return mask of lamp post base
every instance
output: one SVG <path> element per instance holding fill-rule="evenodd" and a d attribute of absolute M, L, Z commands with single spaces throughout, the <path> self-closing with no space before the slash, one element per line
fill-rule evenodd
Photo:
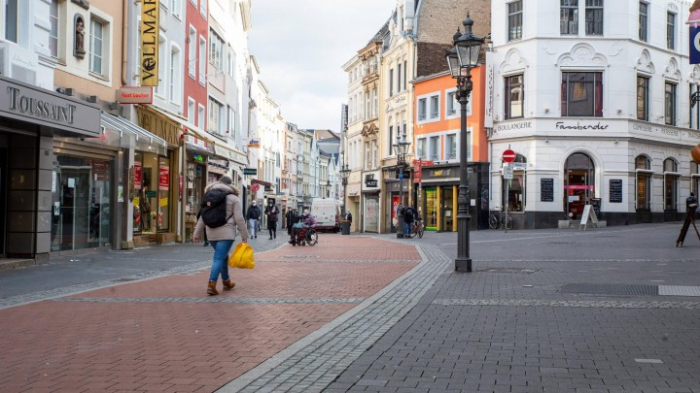
<path fill-rule="evenodd" d="M 456 258 L 455 261 L 455 271 L 472 272 L 472 259 L 470 258 Z"/>

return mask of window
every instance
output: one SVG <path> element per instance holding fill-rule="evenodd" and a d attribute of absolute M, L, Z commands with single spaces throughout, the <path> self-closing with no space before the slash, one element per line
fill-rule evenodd
<path fill-rule="evenodd" d="M 700 85 L 691 83 L 689 86 L 690 98 L 689 108 L 690 114 L 690 129 L 700 130 L 700 102 L 696 100 L 700 97 Z"/>
<path fill-rule="evenodd" d="M 18 34 L 19 26 L 18 21 L 20 21 L 19 8 L 19 0 L 5 0 L 5 39 L 17 43 L 18 41 Z"/>
<path fill-rule="evenodd" d="M 224 132 L 225 122 L 224 117 L 226 114 L 224 110 L 223 105 L 216 100 L 210 97 L 209 102 L 209 117 L 208 132 L 214 133 L 222 135 Z"/>
<path fill-rule="evenodd" d="M 372 143 L 372 169 L 377 168 L 378 166 L 378 145 L 377 140 L 373 140 Z"/>
<path fill-rule="evenodd" d="M 649 121 L 649 78 L 645 77 L 639 76 L 637 78 L 637 119 Z"/>
<path fill-rule="evenodd" d="M 450 160 L 454 160 L 457 159 L 457 139 L 456 134 L 451 134 L 446 136 L 446 159 Z"/>
<path fill-rule="evenodd" d="M 376 88 L 372 90 L 372 117 L 377 119 L 378 115 L 378 93 Z"/>
<path fill-rule="evenodd" d="M 206 49 L 207 45 L 205 37 L 200 36 L 199 43 L 199 52 L 198 56 L 199 60 L 199 83 L 203 86 L 206 82 L 206 71 L 207 67 L 206 60 Z"/>
<path fill-rule="evenodd" d="M 603 113 L 603 105 L 602 72 L 564 72 L 562 75 L 562 116 L 581 116 L 602 117 Z"/>
<path fill-rule="evenodd" d="M 364 147 L 364 154 L 365 158 L 364 163 L 364 169 L 366 170 L 370 169 L 370 149 L 369 142 L 365 142 Z"/>
<path fill-rule="evenodd" d="M 370 102 L 369 91 L 366 91 L 365 94 L 365 105 L 364 118 L 365 120 L 369 120 L 370 116 Z"/>
<path fill-rule="evenodd" d="M 509 41 L 513 40 L 522 39 L 522 14 L 523 10 L 522 5 L 522 0 L 520 0 L 508 4 L 508 37 Z"/>
<path fill-rule="evenodd" d="M 424 137 L 423 139 L 419 139 L 417 142 L 417 154 L 419 159 L 425 159 L 426 157 L 426 140 Z"/>
<path fill-rule="evenodd" d="M 639 39 L 646 42 L 648 39 L 648 4 L 640 1 L 639 8 Z"/>
<path fill-rule="evenodd" d="M 456 99 L 456 91 L 450 91 L 446 93 L 446 109 L 445 118 L 454 117 L 457 115 L 457 109 L 458 103 Z"/>
<path fill-rule="evenodd" d="M 89 70 L 93 73 L 104 76 L 105 73 L 103 67 L 104 52 L 105 26 L 102 22 L 94 18 L 91 20 L 90 37 L 90 61 Z"/>
<path fill-rule="evenodd" d="M 669 12 L 667 15 L 667 48 L 673 50 L 675 49 L 675 32 L 676 18 L 676 14 Z"/>
<path fill-rule="evenodd" d="M 189 97 L 188 96 L 187 114 L 187 118 L 189 123 L 194 125 L 195 123 L 196 125 L 196 102 L 193 98 Z"/>
<path fill-rule="evenodd" d="M 58 0 L 52 0 L 50 6 L 50 11 L 49 18 L 50 22 L 49 43 L 49 49 L 51 57 L 58 58 L 58 47 L 59 43 L 58 34 L 59 25 L 58 14 Z"/>
<path fill-rule="evenodd" d="M 403 70 L 404 68 L 403 86 L 403 90 L 406 90 L 407 82 L 407 61 L 404 61 L 404 65 Z"/>
<path fill-rule="evenodd" d="M 393 125 L 390 125 L 388 128 L 388 155 L 390 155 L 390 156 L 394 154 L 393 149 L 394 149 L 393 145 L 394 145 L 393 129 Z"/>
<path fill-rule="evenodd" d="M 205 128 L 205 118 L 206 120 L 205 111 L 205 106 L 201 104 L 198 104 L 197 125 L 200 129 L 204 130 Z"/>
<path fill-rule="evenodd" d="M 563 35 L 574 35 L 578 34 L 578 0 L 561 0 L 560 21 L 560 33 Z"/>
<path fill-rule="evenodd" d="M 426 98 L 422 98 L 418 100 L 418 120 L 421 121 L 426 119 L 427 113 L 427 100 Z"/>
<path fill-rule="evenodd" d="M 190 1 L 196 9 L 197 7 L 198 9 L 198 4 L 197 0 L 190 0 Z"/>
<path fill-rule="evenodd" d="M 506 94 L 505 92 L 506 100 L 505 117 L 506 119 L 519 118 L 523 117 L 523 103 L 524 99 L 523 88 L 523 75 L 515 75 L 517 76 L 506 77 Z"/>
<path fill-rule="evenodd" d="M 155 89 L 155 93 L 163 97 L 165 96 L 166 72 L 165 66 L 167 63 L 166 59 L 168 58 L 166 50 L 167 46 L 167 41 L 165 37 L 161 35 L 159 38 L 159 53 L 158 72 L 159 82 Z"/>
<path fill-rule="evenodd" d="M 180 106 L 182 99 L 180 95 L 180 86 L 181 84 L 179 80 L 181 74 L 180 59 L 180 50 L 176 46 L 172 46 L 171 49 L 170 64 L 169 87 L 169 92 L 170 100 Z"/>
<path fill-rule="evenodd" d="M 665 124 L 670 125 L 676 125 L 676 85 L 672 83 L 666 82 L 665 85 Z"/>
<path fill-rule="evenodd" d="M 200 14 L 204 17 L 206 18 L 207 16 L 207 1 L 209 0 L 200 0 Z"/>
<path fill-rule="evenodd" d="M 690 178 L 691 176 L 690 192 L 695 194 L 695 196 L 698 196 L 700 191 L 699 189 L 700 181 L 699 183 L 698 163 L 691 161 L 690 164 Z"/>
<path fill-rule="evenodd" d="M 213 65 L 219 70 L 223 70 L 223 40 L 213 31 L 215 30 L 210 30 L 210 43 L 209 62 Z"/>
<path fill-rule="evenodd" d="M 429 144 L 430 153 L 428 159 L 434 161 L 436 161 L 440 159 L 440 150 L 439 152 L 440 144 L 440 139 L 439 135 L 434 137 L 430 137 Z"/>
<path fill-rule="evenodd" d="M 604 16 L 603 0 L 586 0 L 586 35 L 603 35 L 603 14 Z"/>
<path fill-rule="evenodd" d="M 664 210 L 670 210 L 674 211 L 677 210 L 679 176 L 677 172 L 677 165 L 676 161 L 668 157 L 664 162 Z"/>
<path fill-rule="evenodd" d="M 637 185 L 636 196 L 637 196 L 636 209 L 649 210 L 651 205 L 651 176 L 653 172 L 650 169 L 650 160 L 645 156 L 638 156 L 635 161 L 635 165 L 637 174 Z"/>
<path fill-rule="evenodd" d="M 393 96 L 394 92 L 394 70 L 392 69 L 390 69 L 389 80 L 389 95 L 390 97 Z"/>
<path fill-rule="evenodd" d="M 189 27 L 189 33 L 188 56 L 188 73 L 191 78 L 196 78 L 197 54 L 196 50 L 197 48 L 197 33 L 195 28 L 191 24 Z"/>
<path fill-rule="evenodd" d="M 439 119 L 440 110 L 439 106 L 439 100 L 440 96 L 438 95 L 434 95 L 430 97 L 430 120 Z"/>
<path fill-rule="evenodd" d="M 171 0 L 172 10 L 172 15 L 178 18 L 179 19 L 181 19 L 181 9 L 182 5 L 181 0 Z"/>
<path fill-rule="evenodd" d="M 398 64 L 397 73 L 397 91 L 402 91 L 402 64 L 400 63 Z"/>

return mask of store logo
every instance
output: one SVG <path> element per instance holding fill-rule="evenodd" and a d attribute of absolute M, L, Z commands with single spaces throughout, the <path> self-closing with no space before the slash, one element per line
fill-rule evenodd
<path fill-rule="evenodd" d="M 141 42 L 141 86 L 158 86 L 158 69 L 159 23 L 159 0 L 143 0 L 141 18 L 142 21 L 140 38 Z"/>
<path fill-rule="evenodd" d="M 73 124 L 76 105 L 69 104 L 62 106 L 32 97 L 22 95 L 19 88 L 8 86 L 7 91 L 10 96 L 10 101 L 9 110 L 16 111 L 22 114 L 27 115 L 27 114 L 40 119 L 45 119 L 60 123 Z"/>

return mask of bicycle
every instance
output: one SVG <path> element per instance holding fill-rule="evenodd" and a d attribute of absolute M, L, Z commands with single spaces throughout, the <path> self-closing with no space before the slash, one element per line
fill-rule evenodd
<path fill-rule="evenodd" d="M 416 235 L 420 238 L 422 238 L 424 234 L 424 225 L 421 219 L 416 219 L 409 235 L 410 239 L 416 237 Z"/>
<path fill-rule="evenodd" d="M 489 228 L 494 229 L 504 228 L 508 230 L 512 229 L 513 225 L 513 221 L 511 216 L 508 216 L 506 221 L 505 213 L 503 210 L 498 209 L 494 210 L 491 210 L 489 218 Z"/>

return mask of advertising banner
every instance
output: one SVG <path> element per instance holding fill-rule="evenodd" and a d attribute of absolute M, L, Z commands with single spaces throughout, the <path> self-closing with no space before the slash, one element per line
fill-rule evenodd
<path fill-rule="evenodd" d="M 169 189 L 170 176 L 169 171 L 169 167 L 165 166 L 161 166 L 159 169 L 159 190 L 164 191 L 168 191 Z"/>
<path fill-rule="evenodd" d="M 134 165 L 134 189 L 139 190 L 142 188 L 142 166 L 141 162 L 135 160 Z"/>
<path fill-rule="evenodd" d="M 158 74 L 158 64 L 159 58 L 158 54 L 159 46 L 159 0 L 141 0 L 141 28 L 139 40 L 141 45 L 141 56 L 140 60 L 141 70 L 141 86 L 157 86 L 159 77 Z"/>

